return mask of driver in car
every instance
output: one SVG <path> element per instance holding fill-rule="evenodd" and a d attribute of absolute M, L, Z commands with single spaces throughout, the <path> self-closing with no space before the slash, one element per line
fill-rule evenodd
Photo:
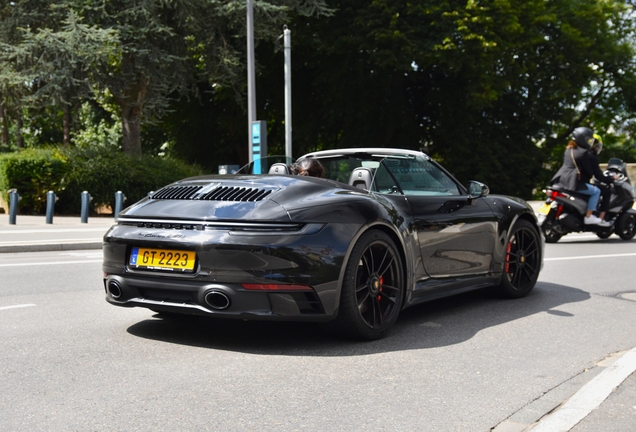
<path fill-rule="evenodd" d="M 312 158 L 305 158 L 291 165 L 290 170 L 292 174 L 303 176 L 309 176 L 321 178 L 324 176 L 324 169 L 320 162 L 316 159 Z"/>

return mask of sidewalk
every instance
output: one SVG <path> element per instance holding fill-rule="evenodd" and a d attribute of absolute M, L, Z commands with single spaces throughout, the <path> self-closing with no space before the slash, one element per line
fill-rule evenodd
<path fill-rule="evenodd" d="M 46 216 L 35 216 L 17 215 L 15 225 L 9 224 L 9 214 L 0 214 L 0 253 L 48 251 L 91 249 L 100 249 L 102 245 L 102 239 L 108 228 L 114 224 L 114 217 L 89 217 L 86 223 L 82 223 L 80 217 L 55 216 L 51 224 L 46 224 Z"/>

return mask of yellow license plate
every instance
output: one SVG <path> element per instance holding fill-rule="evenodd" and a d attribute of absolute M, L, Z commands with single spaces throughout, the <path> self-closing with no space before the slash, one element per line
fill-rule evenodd
<path fill-rule="evenodd" d="M 137 268 L 142 268 L 177 271 L 193 271 L 196 259 L 196 253 L 191 251 L 160 249 L 142 248 L 134 247 L 131 252 L 129 264 Z"/>
<path fill-rule="evenodd" d="M 537 212 L 541 214 L 548 215 L 551 209 L 551 207 L 549 204 L 545 203 L 544 202 L 537 210 Z"/>

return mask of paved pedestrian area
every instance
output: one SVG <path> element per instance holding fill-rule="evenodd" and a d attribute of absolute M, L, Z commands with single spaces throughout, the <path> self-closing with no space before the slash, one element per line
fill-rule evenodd
<path fill-rule="evenodd" d="M 82 223 L 80 217 L 65 217 L 57 216 L 53 218 L 52 224 L 46 224 L 46 216 L 34 216 L 16 215 L 16 224 L 9 224 L 9 214 L 0 214 L 0 252 L 23 252 L 69 250 L 88 249 L 100 249 L 102 245 L 102 239 L 108 228 L 114 224 L 114 217 L 89 217 L 86 223 Z"/>

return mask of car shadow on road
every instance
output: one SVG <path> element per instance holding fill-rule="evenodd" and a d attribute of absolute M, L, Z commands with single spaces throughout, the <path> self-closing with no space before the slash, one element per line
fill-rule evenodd
<path fill-rule="evenodd" d="M 128 328 L 129 333 L 138 337 L 182 345 L 263 355 L 318 356 L 358 356 L 378 353 L 449 346 L 467 341 L 482 330 L 539 313 L 547 313 L 567 319 L 573 315 L 558 309 L 562 305 L 584 301 L 590 299 L 589 293 L 576 288 L 543 282 L 539 282 L 533 291 L 526 297 L 516 300 L 501 299 L 487 289 L 454 296 L 426 303 L 406 309 L 401 314 L 392 332 L 385 338 L 379 341 L 363 342 L 338 338 L 323 331 L 320 325 L 311 323 L 220 320 L 194 316 L 171 316 L 155 315 Z"/>

